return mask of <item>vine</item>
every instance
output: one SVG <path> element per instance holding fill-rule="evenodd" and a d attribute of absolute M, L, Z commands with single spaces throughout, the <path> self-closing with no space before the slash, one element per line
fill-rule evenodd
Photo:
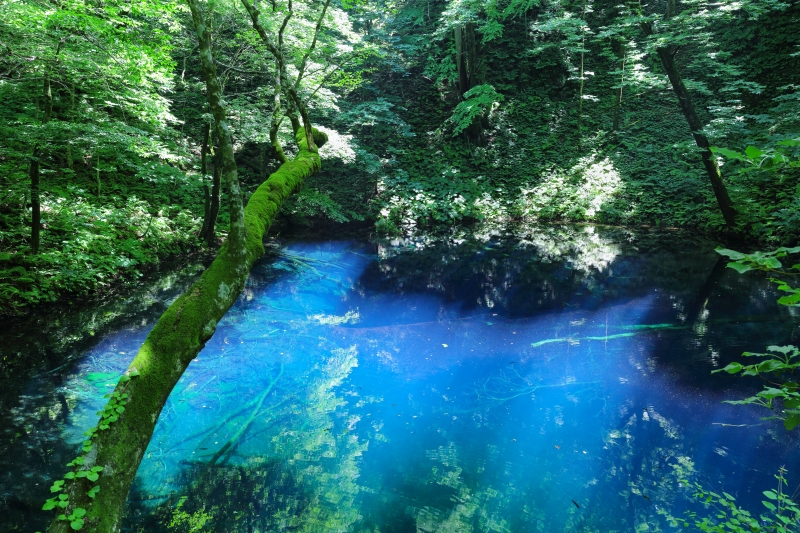
<path fill-rule="evenodd" d="M 63 521 L 68 521 L 72 530 L 81 530 L 85 523 L 84 518 L 87 512 L 85 508 L 75 507 L 67 514 L 70 501 L 70 484 L 66 483 L 70 481 L 74 484 L 77 480 L 84 479 L 92 484 L 86 494 L 90 499 L 94 499 L 100 489 L 99 485 L 94 485 L 99 479 L 100 473 L 105 469 L 101 466 L 87 467 L 87 456 L 92 450 L 94 442 L 100 431 L 107 431 L 125 410 L 125 406 L 129 403 L 129 395 L 116 389 L 113 393 L 109 393 L 104 396 L 108 401 L 103 408 L 96 413 L 101 417 L 97 426 L 89 429 L 84 434 L 87 438 L 82 444 L 82 454 L 66 465 L 74 469 L 65 474 L 63 478 L 55 481 L 50 488 L 50 492 L 57 495 L 46 500 L 42 508 L 43 511 L 58 510 L 65 510 L 56 518 Z M 131 378 L 139 376 L 139 371 L 133 370 L 120 378 L 118 388 L 122 390 Z"/>

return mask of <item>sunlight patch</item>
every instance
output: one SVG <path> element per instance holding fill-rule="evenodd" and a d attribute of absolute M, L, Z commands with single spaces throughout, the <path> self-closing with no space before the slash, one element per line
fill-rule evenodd
<path fill-rule="evenodd" d="M 314 126 L 320 131 L 328 135 L 328 140 L 324 146 L 319 149 L 319 154 L 322 159 L 338 159 L 345 163 L 351 163 L 355 161 L 355 152 L 352 147 L 352 135 L 343 135 L 335 130 L 321 126 Z"/>

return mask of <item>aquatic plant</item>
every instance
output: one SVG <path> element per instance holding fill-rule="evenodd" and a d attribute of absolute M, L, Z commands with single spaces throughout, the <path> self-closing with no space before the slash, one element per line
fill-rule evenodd
<path fill-rule="evenodd" d="M 744 365 L 734 361 L 724 368 L 714 371 L 745 376 L 756 376 L 767 382 L 763 390 L 755 395 L 744 399 L 727 402 L 738 405 L 758 405 L 774 411 L 774 415 L 766 419 L 782 419 L 786 430 L 792 430 L 800 424 L 800 386 L 796 369 L 800 367 L 800 350 L 794 346 L 768 346 L 768 354 L 747 352 L 742 355 L 749 357 L 763 357 L 763 360 L 755 364 Z M 777 285 L 777 289 L 789 294 L 778 299 L 778 304 L 794 307 L 800 306 L 800 287 L 793 287 L 786 281 L 786 277 L 800 274 L 800 262 L 784 269 L 780 259 L 800 252 L 800 247 L 788 248 L 782 247 L 770 252 L 759 251 L 747 254 L 726 249 L 718 248 L 717 253 L 734 260 L 726 265 L 741 274 L 753 270 L 768 272 L 773 276 L 770 280 Z"/>
<path fill-rule="evenodd" d="M 791 533 L 800 531 L 800 507 L 794 502 L 793 497 L 784 491 L 788 486 L 785 476 L 787 472 L 782 466 L 775 478 L 779 481 L 775 490 L 767 490 L 762 493 L 766 499 L 761 502 L 767 513 L 753 513 L 737 505 L 735 497 L 725 492 L 719 493 L 709 490 L 698 483 L 691 484 L 695 490 L 693 497 L 699 501 L 708 509 L 714 510 L 714 517 L 701 516 L 696 512 L 686 511 L 686 518 L 676 518 L 668 515 L 671 525 L 711 533 Z"/>

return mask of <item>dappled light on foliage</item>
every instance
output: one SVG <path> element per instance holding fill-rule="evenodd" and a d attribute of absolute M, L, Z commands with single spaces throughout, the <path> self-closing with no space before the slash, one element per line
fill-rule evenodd
<path fill-rule="evenodd" d="M 800 312 L 800 3 L 777 0 L 622 2 L 603 0 L 185 0 L 7 1 L 0 3 L 0 313 L 7 326 L 0 331 L 0 530 L 50 532 L 335 531 L 353 533 L 580 532 L 697 530 L 724 533 L 797 533 L 800 529 L 795 473 L 800 416 L 798 320 Z"/>

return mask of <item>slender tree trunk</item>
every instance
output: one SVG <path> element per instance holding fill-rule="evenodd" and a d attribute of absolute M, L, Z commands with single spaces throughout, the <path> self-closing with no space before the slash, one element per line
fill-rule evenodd
<path fill-rule="evenodd" d="M 70 84 L 70 104 L 69 119 L 70 121 L 74 120 L 75 104 L 75 86 L 74 82 Z M 74 161 L 71 146 L 70 140 L 68 137 L 66 144 L 66 153 L 67 165 L 68 169 L 73 170 L 74 168 Z"/>
<path fill-rule="evenodd" d="M 674 58 L 676 49 L 672 46 L 657 49 L 658 55 L 671 83 L 673 90 L 677 97 L 684 116 L 692 132 L 696 144 L 700 150 L 702 160 L 717 201 L 726 224 L 732 228 L 735 224 L 737 212 L 729 196 L 716 160 L 710 150 L 710 144 L 707 138 L 702 132 L 703 125 L 697 114 L 689 93 L 682 79 Z"/>
<path fill-rule="evenodd" d="M 466 53 L 464 43 L 464 29 L 461 25 L 454 27 L 454 37 L 456 60 L 459 87 L 459 91 L 462 96 L 471 88 L 470 84 L 466 58 Z"/>
<path fill-rule="evenodd" d="M 277 135 L 282 119 L 281 92 L 282 90 L 280 78 L 280 72 L 276 72 L 276 80 L 274 98 L 274 107 L 269 134 L 270 142 L 276 156 L 281 163 L 288 162 L 283 149 L 277 137 Z M 299 123 L 297 120 L 296 115 L 292 114 L 294 118 L 292 123 L 295 135 L 299 129 Z"/>
<path fill-rule="evenodd" d="M 40 158 L 42 155 L 42 148 L 38 143 L 34 146 L 29 171 L 31 195 L 31 206 L 32 210 L 31 219 L 31 253 L 34 255 L 38 254 L 40 246 L 41 218 L 40 185 Z M 43 126 L 50 122 L 53 105 L 53 100 L 49 73 L 46 73 L 43 82 L 43 90 L 42 94 L 43 98 L 44 110 L 42 121 Z"/>
<path fill-rule="evenodd" d="M 96 187 L 97 197 L 99 198 L 101 194 L 100 170 L 100 161 L 99 146 L 96 152 Z"/>
<path fill-rule="evenodd" d="M 31 216 L 31 253 L 34 255 L 38 254 L 40 245 L 41 213 L 39 184 L 40 186 L 39 158 L 41 155 L 41 150 L 37 143 L 33 150 L 32 156 L 29 169 L 31 204 L 32 213 Z"/>
<path fill-rule="evenodd" d="M 222 176 L 224 163 L 222 159 L 222 153 L 218 146 L 213 152 L 214 167 L 212 177 L 212 183 L 209 206 L 208 219 L 208 223 L 205 236 L 207 246 L 212 246 L 216 238 L 215 226 L 220 207 L 220 200 Z"/>
<path fill-rule="evenodd" d="M 170 393 L 182 374 L 213 334 L 217 325 L 241 292 L 251 267 L 264 252 L 262 238 L 284 201 L 306 178 L 319 170 L 321 163 L 315 149 L 310 149 L 305 131 L 299 131 L 296 138 L 299 148 L 297 158 L 281 166 L 251 197 L 246 208 L 243 207 L 230 131 L 222 101 L 222 93 L 211 53 L 209 30 L 195 0 L 187 0 L 198 37 L 201 65 L 206 78 L 207 96 L 215 121 L 220 146 L 221 170 L 229 191 L 230 226 L 226 243 L 221 247 L 214 261 L 198 280 L 165 311 L 150 333 L 115 390 L 97 428 L 93 429 L 77 464 L 72 464 L 74 479 L 68 479 L 54 496 L 67 495 L 66 505 L 57 512 L 72 517 L 78 508 L 86 511 L 82 531 L 107 533 L 119 531 L 127 494 L 151 437 L 159 415 Z M 66 533 L 71 531 L 69 520 L 55 519 L 50 528 L 51 532 Z M 323 134 L 317 133 L 320 146 L 327 139 Z M 98 472 L 91 469 L 101 469 L 96 481 L 90 481 Z M 91 499 L 87 492 L 99 488 Z"/>
<path fill-rule="evenodd" d="M 615 108 L 612 130 L 615 132 L 619 130 L 620 123 L 621 107 L 623 99 L 623 89 L 625 73 L 625 66 L 627 54 L 627 47 L 623 41 L 620 45 L 622 55 L 620 65 L 621 74 L 619 91 L 618 91 Z"/>
<path fill-rule="evenodd" d="M 209 222 L 209 217 L 211 205 L 211 190 L 206 182 L 207 173 L 207 157 L 209 149 L 209 141 L 211 125 L 207 124 L 203 134 L 203 143 L 201 149 L 201 174 L 203 182 L 204 200 L 204 211 L 203 224 L 198 236 L 202 240 L 206 240 Z"/>
<path fill-rule="evenodd" d="M 726 224 L 730 228 L 734 228 L 737 212 L 724 184 L 720 170 L 714 157 L 710 150 L 710 144 L 707 138 L 702 132 L 703 125 L 697 114 L 690 95 L 683 81 L 674 58 L 679 48 L 674 45 L 667 45 L 657 48 L 657 53 L 664 69 L 667 74 L 684 116 L 690 128 L 696 144 L 700 149 L 701 157 L 718 204 Z M 665 20 L 673 17 L 676 12 L 676 0 L 668 0 Z M 646 35 L 652 36 L 654 32 L 652 24 L 647 22 L 640 25 Z"/>
<path fill-rule="evenodd" d="M 455 26 L 454 31 L 454 37 L 459 88 L 461 97 L 478 83 L 478 56 L 474 25 L 468 22 L 463 26 Z M 464 136 L 470 141 L 480 141 L 483 129 L 481 117 L 475 117 L 474 121 L 464 132 Z"/>
<path fill-rule="evenodd" d="M 583 6 L 581 20 L 582 20 L 581 33 L 582 38 L 581 45 L 580 68 L 579 108 L 578 127 L 578 146 L 580 147 L 582 140 L 582 129 L 583 107 L 584 80 L 585 44 L 585 33 L 586 1 L 584 1 Z"/>

